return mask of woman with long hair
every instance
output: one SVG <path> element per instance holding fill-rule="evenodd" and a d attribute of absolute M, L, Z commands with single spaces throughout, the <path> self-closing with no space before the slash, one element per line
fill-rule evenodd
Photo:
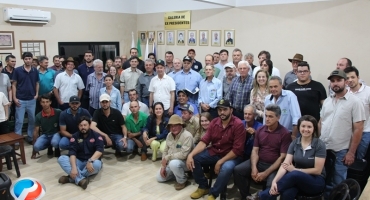
<path fill-rule="evenodd" d="M 166 127 L 169 119 L 164 115 L 164 106 L 162 102 L 156 102 L 153 106 L 153 113 L 152 115 L 148 117 L 146 125 L 143 129 L 143 133 L 141 138 L 144 145 L 142 151 L 143 153 L 147 153 L 147 145 L 148 147 L 149 145 L 153 152 L 152 156 L 152 160 L 154 163 L 157 159 L 157 151 L 159 150 L 163 153 L 164 149 L 166 145 L 166 138 L 168 134 L 168 131 Z"/>
<path fill-rule="evenodd" d="M 261 69 L 268 72 L 270 76 L 273 76 L 277 74 L 273 74 L 273 63 L 272 61 L 268 59 L 265 59 L 261 61 Z"/>
<path fill-rule="evenodd" d="M 99 96 L 100 96 L 105 93 L 109 95 L 111 97 L 111 101 L 110 106 L 111 107 L 120 111 L 122 110 L 122 102 L 120 92 L 117 88 L 113 87 L 113 76 L 108 74 L 104 77 L 104 81 L 105 87 L 101 88 L 99 92 Z M 100 108 L 100 103 L 99 106 Z"/>
<path fill-rule="evenodd" d="M 301 136 L 292 141 L 288 149 L 287 154 L 276 175 L 272 182 L 271 188 L 264 190 L 258 194 L 261 200 L 274 199 L 279 195 L 285 200 L 294 200 L 298 192 L 301 192 L 307 195 L 314 195 L 323 192 L 325 188 L 325 179 L 326 173 L 324 167 L 326 156 L 326 147 L 324 142 L 319 139 L 317 120 L 313 117 L 309 115 L 303 115 L 298 121 L 298 126 Z"/>
<path fill-rule="evenodd" d="M 253 81 L 253 88 L 251 91 L 250 100 L 250 104 L 251 104 L 256 108 L 257 116 L 257 121 L 261 122 L 263 121 L 264 107 L 265 109 L 264 101 L 266 96 L 270 94 L 269 88 L 268 85 L 268 80 L 269 74 L 267 71 L 260 69 L 262 70 L 257 71 Z"/>
<path fill-rule="evenodd" d="M 113 64 L 113 60 L 112 59 L 108 59 L 107 58 L 106 63 L 104 67 L 104 72 L 108 72 L 111 66 L 112 68 Z"/>
<path fill-rule="evenodd" d="M 108 72 L 107 73 L 107 74 L 112 75 L 113 79 L 113 86 L 119 90 L 120 90 L 120 78 L 118 72 L 117 74 L 117 69 L 113 66 L 111 67 L 110 67 Z"/>
<path fill-rule="evenodd" d="M 209 125 L 213 118 L 211 114 L 208 112 L 204 112 L 200 114 L 199 122 L 200 126 L 198 127 L 200 127 L 197 131 L 194 137 L 194 141 L 198 141 L 205 135 Z"/>

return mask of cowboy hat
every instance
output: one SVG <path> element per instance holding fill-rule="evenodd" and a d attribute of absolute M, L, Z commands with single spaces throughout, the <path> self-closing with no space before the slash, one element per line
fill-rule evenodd
<path fill-rule="evenodd" d="M 183 121 L 181 117 L 175 114 L 171 116 L 168 123 L 166 127 L 168 131 L 170 129 L 170 125 L 173 125 L 180 124 L 184 127 L 186 126 Z"/>
<path fill-rule="evenodd" d="M 68 62 L 73 62 L 76 68 L 78 65 L 76 61 L 74 61 L 73 57 L 69 57 L 64 61 L 62 62 L 62 66 L 64 66 L 65 67 Z"/>
<path fill-rule="evenodd" d="M 297 54 L 299 53 L 295 54 L 293 58 L 292 59 L 288 59 L 291 63 L 294 59 L 294 61 L 303 62 L 303 55 L 301 54 Z"/>

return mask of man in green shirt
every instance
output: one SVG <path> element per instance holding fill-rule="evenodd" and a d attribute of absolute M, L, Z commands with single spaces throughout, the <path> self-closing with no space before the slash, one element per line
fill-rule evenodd
<path fill-rule="evenodd" d="M 148 116 L 144 113 L 140 111 L 139 112 L 140 107 L 138 101 L 131 101 L 130 104 L 130 108 L 131 114 L 129 114 L 126 118 L 126 122 L 127 134 L 128 138 L 133 140 L 139 148 L 143 148 L 142 147 L 147 144 L 142 144 L 139 139 L 142 133 L 142 128 L 144 128 L 146 124 Z M 147 156 L 145 152 L 141 152 L 141 160 L 143 161 L 147 159 Z"/>
<path fill-rule="evenodd" d="M 212 65 L 213 65 L 214 59 L 214 58 L 211 54 L 207 54 L 205 57 L 205 65 L 203 66 Z M 218 77 L 218 76 L 220 72 L 220 68 L 219 70 L 216 66 L 214 69 L 214 77 Z M 206 75 L 204 70 L 206 69 L 204 68 L 202 68 L 199 72 L 199 74 L 203 77 L 201 78 L 206 78 Z"/>
<path fill-rule="evenodd" d="M 60 155 L 59 142 L 61 138 L 59 131 L 59 117 L 62 110 L 52 108 L 50 105 L 52 104 L 51 97 L 47 94 L 43 94 L 40 99 L 40 103 L 42 107 L 42 111 L 37 114 L 35 118 L 35 126 L 33 136 L 33 150 L 32 154 L 31 159 L 36 159 L 36 154 L 40 151 L 48 148 L 48 155 L 53 155 L 52 147 L 56 148 L 55 149 L 55 157 L 59 157 Z"/>

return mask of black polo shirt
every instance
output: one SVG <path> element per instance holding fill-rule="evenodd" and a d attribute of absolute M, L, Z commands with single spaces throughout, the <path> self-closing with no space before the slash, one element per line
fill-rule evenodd
<path fill-rule="evenodd" d="M 6 70 L 6 66 L 2 69 L 1 73 L 7 74 L 8 75 L 10 80 L 12 81 L 12 77 L 14 72 L 14 68 L 13 71 L 11 73 Z"/>
<path fill-rule="evenodd" d="M 86 161 L 91 158 L 93 154 L 97 151 L 102 152 L 103 154 L 104 148 L 104 144 L 102 136 L 95 132 L 90 129 L 86 138 L 84 138 L 82 133 L 79 131 L 73 134 L 71 139 L 70 140 L 70 144 L 69 155 L 75 155 L 77 159 L 81 160 L 82 161 Z"/>
<path fill-rule="evenodd" d="M 199 72 L 202 68 L 202 64 L 199 62 L 195 60 L 193 63 L 191 68 L 195 71 Z"/>
<path fill-rule="evenodd" d="M 97 128 L 101 131 L 109 135 L 112 134 L 118 134 L 122 135 L 122 128 L 121 126 L 125 124 L 124 118 L 119 110 L 112 108 L 110 108 L 110 114 L 107 118 L 104 114 L 102 108 L 98 108 L 94 113 L 92 121 L 96 122 L 97 124 Z"/>
<path fill-rule="evenodd" d="M 32 66 L 30 70 L 28 73 L 25 69 L 23 65 L 19 67 L 15 68 L 13 72 L 12 80 L 17 82 L 16 85 L 16 98 L 20 100 L 33 100 L 36 94 L 36 83 L 39 82 L 39 73 L 37 69 L 33 67 Z"/>

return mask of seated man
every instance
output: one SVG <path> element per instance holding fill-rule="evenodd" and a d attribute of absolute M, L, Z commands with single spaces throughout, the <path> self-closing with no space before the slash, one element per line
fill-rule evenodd
<path fill-rule="evenodd" d="M 253 147 L 254 140 L 256 131 L 261 127 L 264 125 L 256 120 L 257 114 L 256 107 L 252 105 L 246 105 L 244 108 L 244 120 L 242 121 L 244 125 L 247 134 L 244 152 L 244 160 L 249 160 L 250 158 Z"/>
<path fill-rule="evenodd" d="M 139 112 L 140 107 L 138 101 L 135 100 L 130 102 L 130 108 L 131 114 L 130 114 L 126 117 L 126 121 L 127 135 L 129 143 L 132 143 L 133 140 L 139 148 L 141 148 L 146 144 L 141 143 L 140 138 L 142 133 L 141 130 L 145 127 L 147 120 L 148 115 L 140 111 Z M 144 153 L 142 148 L 141 156 L 141 160 L 143 161 L 147 159 L 147 156 L 145 152 Z M 127 147 L 130 148 L 128 151 L 132 152 L 133 151 L 133 147 Z"/>
<path fill-rule="evenodd" d="M 78 131 L 78 125 L 79 119 L 83 116 L 85 116 L 91 119 L 91 116 L 88 110 L 81 107 L 80 98 L 77 96 L 71 96 L 69 100 L 69 108 L 61 112 L 59 119 L 60 133 L 62 137 L 59 143 L 59 146 L 61 150 L 69 149 L 69 145 L 70 143 L 69 141 L 72 136 L 72 134 Z"/>
<path fill-rule="evenodd" d="M 51 108 L 51 96 L 45 94 L 40 97 L 40 103 L 42 107 L 42 111 L 37 114 L 35 118 L 35 126 L 33 136 L 33 150 L 32 154 L 31 159 L 36 159 L 36 153 L 49 147 L 47 155 L 53 155 L 52 147 L 56 148 L 55 149 L 55 157 L 60 157 L 59 141 L 60 143 L 59 124 L 59 117 L 62 110 Z"/>
<path fill-rule="evenodd" d="M 186 166 L 186 158 L 193 148 L 193 136 L 189 132 L 184 129 L 184 124 L 181 118 L 177 115 L 172 115 L 168 123 L 167 127 L 170 131 L 166 139 L 166 145 L 162 157 L 161 168 L 157 174 L 157 182 L 164 182 L 169 180 L 175 178 L 177 183 L 174 186 L 176 190 L 180 190 L 186 187 L 191 182 L 187 181 L 187 178 L 184 172 L 189 170 Z"/>
<path fill-rule="evenodd" d="M 127 140 L 127 131 L 124 119 L 120 112 L 120 111 L 110 107 L 110 96 L 107 94 L 102 94 L 99 98 L 100 103 L 101 107 L 95 111 L 93 117 L 91 125 L 91 129 L 99 134 L 103 137 L 105 146 L 114 146 L 116 150 L 116 155 L 119 156 L 121 151 L 126 150 L 127 153 L 132 153 L 134 145 L 134 142 L 131 140 Z"/>
<path fill-rule="evenodd" d="M 59 178 L 58 182 L 62 184 L 69 183 L 74 183 L 84 189 L 86 189 L 89 182 L 88 177 L 92 175 L 96 174 L 100 171 L 102 167 L 102 163 L 100 158 L 104 150 L 104 145 L 102 136 L 101 136 L 92 130 L 90 128 L 91 121 L 89 117 L 84 116 L 79 119 L 79 131 L 73 134 L 70 140 L 70 145 L 69 156 L 63 155 L 58 158 L 58 162 L 61 167 L 69 176 L 63 176 Z"/>
<path fill-rule="evenodd" d="M 174 109 L 174 114 L 176 114 L 180 116 L 182 115 L 182 111 L 181 111 L 180 107 L 186 104 L 189 104 L 193 106 L 194 110 L 193 114 L 196 115 L 198 115 L 198 107 L 194 104 L 188 101 L 188 98 L 189 92 L 188 92 L 185 90 L 179 90 L 177 93 L 178 104 Z"/>
<path fill-rule="evenodd" d="M 182 116 L 182 119 L 185 124 L 185 129 L 193 135 L 194 139 L 194 143 L 196 144 L 198 143 L 200 138 L 199 131 L 198 131 L 200 127 L 200 122 L 199 118 L 194 116 L 194 108 L 192 105 L 188 104 L 184 104 L 180 109 L 182 113 L 181 118 Z"/>
<path fill-rule="evenodd" d="M 290 132 L 279 123 L 281 112 L 280 107 L 275 104 L 270 104 L 265 109 L 265 125 L 258 129 L 255 135 L 254 143 L 251 158 L 236 166 L 234 170 L 234 184 L 239 188 L 241 199 L 245 199 L 251 194 L 249 193 L 251 178 L 256 182 L 267 181 L 266 186 L 271 188 L 271 184 L 281 164 L 284 160 L 289 146 L 292 140 Z M 256 197 L 249 197 L 249 199 L 253 199 Z"/>
<path fill-rule="evenodd" d="M 216 199 L 227 184 L 231 176 L 235 166 L 239 164 L 242 160 L 246 135 L 242 121 L 236 117 L 232 115 L 233 109 L 229 101 L 222 99 L 217 103 L 218 117 L 212 120 L 208 128 L 206 133 L 192 152 L 188 155 L 187 162 L 187 167 L 192 171 L 196 183 L 199 184 L 198 189 L 189 196 L 193 199 L 201 198 L 204 195 L 209 194 L 208 200 L 212 200 Z M 215 165 L 215 173 L 219 175 L 210 191 L 209 186 L 201 165 Z M 207 149 L 206 147 L 211 143 L 211 144 Z"/>
<path fill-rule="evenodd" d="M 136 90 L 134 89 L 130 89 L 128 93 L 130 101 L 123 104 L 121 112 L 124 118 L 130 114 L 131 114 L 130 106 L 130 102 L 135 101 L 139 102 L 140 111 L 148 115 L 149 115 L 149 110 L 148 106 L 140 101 L 138 101 L 138 95 Z"/>

